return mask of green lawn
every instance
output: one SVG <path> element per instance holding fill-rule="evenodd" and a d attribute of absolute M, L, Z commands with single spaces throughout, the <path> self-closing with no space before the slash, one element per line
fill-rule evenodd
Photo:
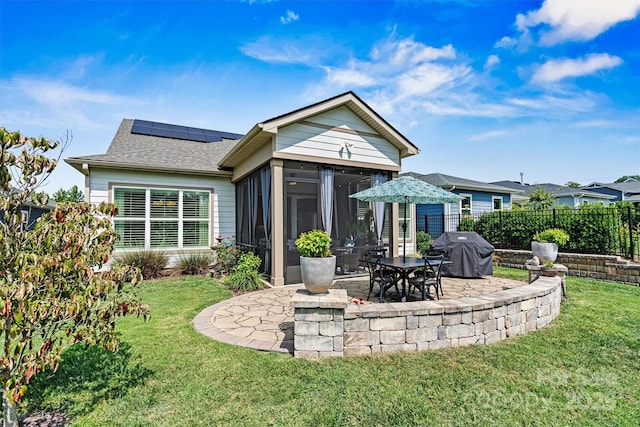
<path fill-rule="evenodd" d="M 121 320 L 122 352 L 113 355 L 94 348 L 74 348 L 66 352 L 59 370 L 53 377 L 39 376 L 29 390 L 23 411 L 62 410 L 70 416 L 74 426 L 209 426 L 232 425 L 250 426 L 359 425 L 375 426 L 406 425 L 524 425 L 531 426 L 588 425 L 638 425 L 640 418 L 640 287 L 567 278 L 569 301 L 563 304 L 560 316 L 543 330 L 497 344 L 422 353 L 350 357 L 316 362 L 297 359 L 285 354 L 263 353 L 212 341 L 194 330 L 191 321 L 200 310 L 232 295 L 212 279 L 188 278 L 143 283 L 138 291 L 153 311 L 149 323 L 134 318 Z M 525 279 L 526 272 L 496 267 L 496 275 Z"/>

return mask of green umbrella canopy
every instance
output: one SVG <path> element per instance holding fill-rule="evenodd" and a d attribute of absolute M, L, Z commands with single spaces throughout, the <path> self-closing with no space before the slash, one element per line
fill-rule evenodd
<path fill-rule="evenodd" d="M 407 227 L 406 218 L 406 214 L 407 204 L 430 204 L 453 203 L 460 201 L 462 197 L 421 180 L 408 176 L 403 176 L 383 183 L 349 196 L 351 198 L 355 198 L 362 201 L 377 202 L 400 203 L 404 203 L 404 222 L 402 226 L 404 243 L 403 248 L 403 260 L 406 260 L 406 231 Z"/>
<path fill-rule="evenodd" d="M 363 201 L 375 201 L 395 203 L 430 204 L 453 203 L 460 201 L 462 197 L 421 180 L 408 176 L 402 176 L 397 178 L 348 196 Z"/>

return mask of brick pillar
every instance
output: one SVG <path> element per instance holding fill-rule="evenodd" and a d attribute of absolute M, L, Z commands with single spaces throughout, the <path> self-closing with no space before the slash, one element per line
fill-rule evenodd
<path fill-rule="evenodd" d="M 348 304 L 348 298 L 346 290 L 340 289 L 331 289 L 325 294 L 312 294 L 302 288 L 296 292 L 292 298 L 291 305 L 294 309 L 294 358 L 317 359 L 327 357 L 342 357 L 344 346 L 344 311 Z"/>

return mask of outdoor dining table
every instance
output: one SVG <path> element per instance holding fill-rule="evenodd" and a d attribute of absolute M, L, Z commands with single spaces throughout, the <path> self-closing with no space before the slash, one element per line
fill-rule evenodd
<path fill-rule="evenodd" d="M 406 285 L 408 276 L 411 272 L 424 267 L 426 261 L 422 258 L 404 257 L 398 256 L 400 257 L 386 257 L 380 258 L 380 264 L 386 267 L 399 271 L 402 277 L 402 302 L 407 302 L 408 290 Z M 435 266 L 439 264 L 434 261 L 429 261 L 430 265 Z M 450 261 L 443 261 L 442 264 L 452 263 Z"/>

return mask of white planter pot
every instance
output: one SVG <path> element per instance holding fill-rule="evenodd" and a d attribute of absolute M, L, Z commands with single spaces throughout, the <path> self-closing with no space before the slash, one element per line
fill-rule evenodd
<path fill-rule="evenodd" d="M 311 258 L 300 256 L 300 265 L 302 280 L 307 290 L 312 293 L 323 293 L 327 292 L 334 282 L 336 260 L 335 256 L 320 258 Z"/>
<path fill-rule="evenodd" d="M 558 245 L 554 243 L 544 243 L 533 241 L 532 240 L 531 245 L 533 256 L 537 256 L 541 264 L 549 262 L 553 262 L 557 259 L 558 251 Z"/>

